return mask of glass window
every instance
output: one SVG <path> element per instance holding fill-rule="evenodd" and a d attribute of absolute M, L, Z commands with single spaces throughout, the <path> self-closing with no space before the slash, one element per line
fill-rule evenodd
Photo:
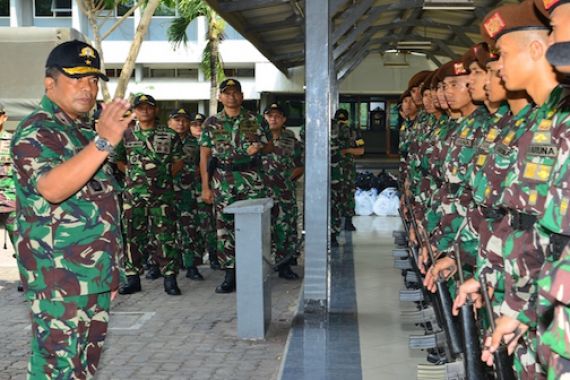
<path fill-rule="evenodd" d="M 35 8 L 35 13 L 34 13 L 36 17 L 51 17 L 53 16 L 52 7 L 52 1 L 50 0 L 35 0 L 34 4 Z"/>
<path fill-rule="evenodd" d="M 194 69 L 190 68 L 186 69 L 187 68 L 180 68 L 176 69 L 176 77 L 180 78 L 193 79 L 197 80 L 198 78 L 198 69 Z"/>
<path fill-rule="evenodd" d="M 117 4 L 116 11 L 116 15 L 119 17 L 123 16 L 132 8 L 134 4 L 134 0 L 128 0 L 130 1 L 125 1 L 118 5 Z M 133 11 L 133 13 L 128 17 L 133 17 L 134 13 Z"/>
<path fill-rule="evenodd" d="M 255 69 L 253 68 L 224 68 L 224 73 L 226 77 L 231 77 L 250 78 L 254 78 L 255 76 Z"/>
<path fill-rule="evenodd" d="M 0 17 L 9 17 L 10 15 L 10 0 L 0 0 Z"/>
<path fill-rule="evenodd" d="M 159 69 L 150 69 L 150 78 L 174 78 L 175 76 L 175 69 L 171 68 L 161 68 Z"/>

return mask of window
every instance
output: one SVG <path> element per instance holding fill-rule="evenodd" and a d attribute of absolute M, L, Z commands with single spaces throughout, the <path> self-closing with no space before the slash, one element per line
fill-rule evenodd
<path fill-rule="evenodd" d="M 9 17 L 10 15 L 10 0 L 0 0 L 0 17 Z"/>
<path fill-rule="evenodd" d="M 119 78 L 122 72 L 122 69 L 120 68 L 107 68 L 105 71 L 107 76 L 110 78 Z M 134 78 L 135 76 L 135 70 L 133 70 L 131 74 L 131 78 Z"/>
<path fill-rule="evenodd" d="M 72 13 L 72 7 L 71 0 L 35 0 L 34 3 L 35 13 L 34 13 L 36 17 L 71 17 Z"/>
<path fill-rule="evenodd" d="M 254 78 L 255 76 L 255 69 L 253 68 L 224 68 L 224 73 L 226 77 L 231 77 L 250 78 Z"/>
<path fill-rule="evenodd" d="M 198 78 L 198 69 L 188 68 L 177 68 L 176 71 L 176 77 L 179 78 L 192 79 L 197 80 Z"/>
<path fill-rule="evenodd" d="M 134 5 L 134 0 L 129 0 L 117 5 L 116 9 L 116 13 L 117 17 L 121 17 L 125 15 Z M 133 11 L 129 17 L 133 17 L 134 13 Z"/>
<path fill-rule="evenodd" d="M 198 68 L 150 68 L 146 67 L 144 71 L 145 78 L 162 78 L 169 79 L 180 78 L 196 80 L 198 79 Z"/>
<path fill-rule="evenodd" d="M 175 76 L 175 69 L 173 68 L 156 68 L 151 69 L 149 68 L 147 72 L 147 77 L 152 78 L 174 78 Z"/>

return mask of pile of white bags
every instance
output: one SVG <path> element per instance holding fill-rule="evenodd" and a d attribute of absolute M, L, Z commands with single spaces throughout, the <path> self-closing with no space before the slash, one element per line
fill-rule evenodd
<path fill-rule="evenodd" d="M 379 195 L 376 189 L 366 190 L 357 189 L 355 196 L 355 211 L 356 215 L 367 216 L 372 215 L 373 213 L 379 216 L 397 216 L 399 207 L 399 194 L 396 188 L 392 187 L 388 187 L 382 191 Z"/>

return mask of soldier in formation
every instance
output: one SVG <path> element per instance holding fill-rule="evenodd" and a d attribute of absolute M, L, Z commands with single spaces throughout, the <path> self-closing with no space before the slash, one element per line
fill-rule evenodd
<path fill-rule="evenodd" d="M 433 292 L 438 291 L 434 283 L 443 277 L 455 298 L 453 307 L 455 315 L 469 298 L 478 308 L 482 306 L 481 287 L 489 291 L 495 329 L 481 338 L 482 360 L 492 367 L 495 353 L 504 344 L 513 359 L 512 370 L 519 379 L 559 379 L 570 374 L 568 290 L 568 256 L 570 238 L 568 214 L 569 194 L 567 173 L 570 109 L 569 92 L 557 82 L 561 72 L 569 71 L 568 44 L 570 11 L 565 1 L 527 0 L 519 4 L 507 4 L 491 11 L 482 22 L 481 33 L 484 42 L 474 46 L 459 60 L 449 62 L 424 79 L 420 89 L 425 103 L 411 126 L 406 124 L 402 130 L 403 164 L 400 171 L 406 217 L 417 220 L 418 231 L 410 231 L 409 241 L 424 243 L 417 263 L 425 274 L 424 285 Z M 436 97 L 440 116 L 425 99 L 426 86 L 437 93 L 442 87 L 445 97 Z M 459 287 L 454 280 L 459 258 L 467 280 Z M 428 259 L 428 244 L 435 255 L 435 261 Z M 409 88 L 402 98 L 415 100 Z M 418 232 L 429 240 L 419 239 Z"/>

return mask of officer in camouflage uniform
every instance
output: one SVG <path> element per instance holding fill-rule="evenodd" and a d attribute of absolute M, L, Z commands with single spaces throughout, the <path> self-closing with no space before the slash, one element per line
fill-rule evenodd
<path fill-rule="evenodd" d="M 8 118 L 4 106 L 0 102 L 0 216 L 6 232 L 5 238 L 7 236 L 14 247 L 15 242 L 16 216 L 15 209 L 16 205 L 15 200 L 15 188 L 14 179 L 12 175 L 12 162 L 10 156 L 10 144 L 13 134 L 4 129 L 4 125 Z M 22 285 L 18 285 L 18 291 L 23 291 Z M 6 249 L 6 241 L 5 246 Z"/>
<path fill-rule="evenodd" d="M 176 278 L 179 267 L 179 257 L 175 239 L 176 235 L 173 178 L 182 167 L 180 138 L 173 130 L 156 125 L 157 108 L 155 99 L 149 95 L 142 94 L 134 98 L 133 105 L 137 120 L 126 132 L 122 143 L 117 149 L 116 155 L 119 167 L 125 171 L 125 188 L 123 194 L 123 210 L 127 244 L 125 266 L 127 282 L 120 290 L 120 294 L 131 294 L 141 291 L 139 274 L 143 273 L 143 262 L 149 260 L 150 266 L 147 278 L 154 279 L 164 275 L 164 291 L 170 295 L 181 295 Z"/>
<path fill-rule="evenodd" d="M 409 90 L 405 90 L 400 97 L 401 109 L 404 119 L 399 130 L 399 144 L 398 149 L 400 157 L 399 174 L 400 188 L 404 189 L 404 179 L 407 175 L 407 162 L 406 162 L 409 150 L 409 136 L 411 132 L 411 128 L 417 115 L 418 109 L 413 101 Z"/>
<path fill-rule="evenodd" d="M 177 133 L 181 141 L 183 166 L 176 174 L 173 181 L 173 185 L 175 196 L 177 247 L 181 250 L 183 264 L 187 271 L 186 277 L 195 280 L 204 280 L 196 265 L 201 262 L 201 256 L 204 251 L 196 243 L 201 238 L 196 220 L 198 203 L 195 190 L 197 186 L 199 165 L 199 147 L 197 138 L 190 134 L 189 127 L 192 115 L 183 108 L 176 108 L 169 114 L 168 127 Z"/>
<path fill-rule="evenodd" d="M 330 152 L 331 170 L 330 174 L 331 182 L 331 247 L 338 247 L 338 242 L 337 237 L 340 232 L 342 223 L 341 216 L 342 216 L 344 196 L 343 191 L 343 171 L 342 164 L 343 156 L 342 151 L 346 149 L 350 148 L 350 131 L 348 110 L 340 109 L 335 112 L 334 119 L 332 120 L 330 140 Z"/>
<path fill-rule="evenodd" d="M 194 243 L 197 252 L 200 252 L 200 255 L 207 251 L 211 269 L 216 270 L 220 270 L 220 264 L 218 260 L 216 252 L 217 248 L 216 225 L 213 205 L 205 202 L 201 197 L 202 189 L 199 166 L 199 160 L 198 160 L 196 172 L 196 183 L 192 190 L 194 193 L 193 197 L 197 199 L 197 206 L 194 213 L 193 219 L 198 227 L 198 235 Z M 190 123 L 190 131 L 191 135 L 194 139 L 199 140 L 202 132 L 202 125 L 206 118 L 202 113 L 197 113 L 192 115 Z"/>
<path fill-rule="evenodd" d="M 264 183 L 274 202 L 272 213 L 272 242 L 276 265 L 279 273 L 279 277 L 291 280 L 297 279 L 299 277 L 290 267 L 291 260 L 297 256 L 298 239 L 297 224 L 298 211 L 296 195 L 296 181 L 303 173 L 303 155 L 301 144 L 292 131 L 285 128 L 286 117 L 283 109 L 277 104 L 272 104 L 263 113 L 269 127 L 268 136 L 268 144 L 270 151 L 262 156 L 263 177 Z"/>
<path fill-rule="evenodd" d="M 355 190 L 356 172 L 355 157 L 364 155 L 364 145 L 365 143 L 360 131 L 354 124 L 343 124 L 340 128 L 348 128 L 349 147 L 341 150 L 342 157 L 340 163 L 342 173 L 342 193 L 343 197 L 341 213 L 341 217 L 344 217 L 344 229 L 347 231 L 357 231 L 352 222 L 352 218 L 355 214 Z"/>
<path fill-rule="evenodd" d="M 234 79 L 226 79 L 219 85 L 219 100 L 223 105 L 225 109 L 204 121 L 202 134 L 200 138 L 200 168 L 202 184 L 202 197 L 206 203 L 214 203 L 215 207 L 218 246 L 217 253 L 221 266 L 225 271 L 225 279 L 216 289 L 216 293 L 229 293 L 235 291 L 235 243 L 234 216 L 223 212 L 225 207 L 239 200 L 261 198 L 266 194 L 259 171 L 260 167 L 259 155 L 266 141 L 261 129 L 261 118 L 241 107 L 243 100 L 243 95 L 240 82 Z M 208 168 L 211 173 L 211 188 L 209 179 Z"/>
<path fill-rule="evenodd" d="M 15 175 L 17 232 L 15 245 L 19 270 L 26 297 L 31 303 L 32 336 L 31 353 L 27 374 L 29 379 L 79 379 L 92 378 L 95 374 L 107 330 L 110 303 L 120 283 L 119 263 L 122 253 L 122 242 L 116 182 L 106 161 L 109 154 L 120 141 L 133 116 L 123 117 L 129 106 L 127 101 L 115 100 L 104 107 L 96 131 L 92 129 L 86 114 L 94 107 L 98 89 L 98 79 L 108 80 L 100 70 L 100 59 L 95 49 L 83 42 L 72 41 L 61 44 L 52 50 L 46 62 L 45 93 L 38 107 L 20 123 L 14 135 L 11 148 Z"/>
<path fill-rule="evenodd" d="M 569 198 L 568 185 L 569 181 L 568 176 L 568 139 L 561 148 L 558 156 L 563 155 L 558 163 L 559 167 L 556 172 L 556 180 L 551 181 L 550 190 L 546 201 L 544 217 L 537 222 L 550 233 L 550 243 L 548 247 L 548 256 L 552 258 L 546 262 L 538 280 L 539 293 L 537 313 L 539 317 L 537 327 L 539 342 L 538 351 L 542 366 L 547 372 L 548 380 L 561 379 L 570 376 L 570 345 L 568 341 L 568 333 L 570 329 L 570 291 L 569 287 L 570 279 L 570 251 L 569 247 L 570 235 L 568 215 L 567 211 Z M 552 43 L 547 52 L 547 57 L 550 63 L 554 65 L 557 71 L 567 74 L 570 70 L 570 63 L 567 58 L 570 29 L 569 24 L 570 4 L 567 0 L 549 1 L 536 0 L 535 5 L 541 13 L 550 18 L 552 27 L 550 39 Z"/>
<path fill-rule="evenodd" d="M 526 90 L 537 106 L 526 119 L 528 127 L 519 139 L 517 158 L 502 182 L 503 190 L 498 203 L 507 213 L 507 220 L 500 236 L 500 250 L 505 270 L 505 297 L 500 308 L 501 316 L 497 320 L 489 352 L 485 351 L 483 356 L 491 361 L 489 354 L 496 350 L 501 340 L 508 340 L 514 334 L 515 338 L 510 348 L 515 350 L 514 370 L 520 378 L 544 378 L 543 369 L 537 364 L 536 349 L 536 310 L 534 306 L 536 295 L 536 278 L 545 260 L 545 249 L 548 243 L 548 234 L 536 224 L 537 218 L 544 213 L 544 204 L 548 189 L 548 181 L 551 176 L 561 138 L 561 133 L 565 128 L 560 113 L 566 103 L 564 91 L 558 85 L 555 74 L 545 57 L 547 43 L 548 27 L 536 14 L 532 0 L 520 4 L 504 6 L 489 13 L 483 23 L 483 27 L 490 38 L 494 39 L 501 54 L 501 74 L 508 90 Z M 494 253 L 490 251 L 487 256 L 489 261 Z"/>

